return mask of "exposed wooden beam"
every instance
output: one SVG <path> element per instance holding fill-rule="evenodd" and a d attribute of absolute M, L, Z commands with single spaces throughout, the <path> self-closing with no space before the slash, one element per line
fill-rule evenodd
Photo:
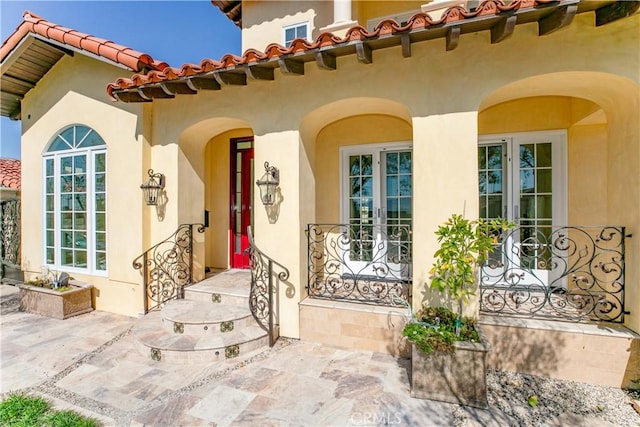
<path fill-rule="evenodd" d="M 12 83 L 19 85 L 25 86 L 31 88 L 35 87 L 35 83 L 31 81 L 27 80 L 17 77 L 6 74 L 5 73 L 2 77 L 3 80 L 6 80 Z"/>
<path fill-rule="evenodd" d="M 188 82 L 183 80 L 181 81 L 169 81 L 161 83 L 161 87 L 167 92 L 174 94 L 196 94 L 197 90 L 192 89 L 187 83 Z"/>
<path fill-rule="evenodd" d="M 215 79 L 209 78 L 198 77 L 194 77 L 187 80 L 187 84 L 191 89 L 196 90 L 220 90 L 221 86 Z"/>
<path fill-rule="evenodd" d="M 19 102 L 18 105 L 15 110 L 10 113 L 9 116 L 10 119 L 16 121 L 21 119 L 21 105 Z"/>
<path fill-rule="evenodd" d="M 131 102 L 151 102 L 151 99 L 143 98 L 137 90 L 132 91 L 114 92 L 113 95 L 115 97 L 120 101 L 128 103 Z"/>
<path fill-rule="evenodd" d="M 640 1 L 616 1 L 616 2 L 600 8 L 595 11 L 596 21 L 596 26 L 601 26 L 629 16 L 635 13 L 640 7 Z"/>
<path fill-rule="evenodd" d="M 506 39 L 512 35 L 517 21 L 517 16 L 513 15 L 499 20 L 495 25 L 491 27 L 491 44 L 498 43 Z"/>
<path fill-rule="evenodd" d="M 408 32 L 406 33 L 401 34 L 400 39 L 401 37 L 402 55 L 406 58 L 411 57 L 411 44 L 410 35 Z"/>
<path fill-rule="evenodd" d="M 221 85 L 247 85 L 247 77 L 245 73 L 239 74 L 241 73 L 221 72 L 214 72 L 213 75 L 214 79 Z"/>
<path fill-rule="evenodd" d="M 325 70 L 336 70 L 336 56 L 326 51 L 317 51 L 315 54 L 316 61 L 318 68 Z"/>
<path fill-rule="evenodd" d="M 7 94 L 13 97 L 18 99 L 22 99 L 24 98 L 24 94 L 9 91 L 3 88 L 1 91 L 2 94 Z"/>
<path fill-rule="evenodd" d="M 269 67 L 265 67 L 255 65 L 251 66 L 247 66 L 243 69 L 248 77 L 253 80 L 274 80 L 274 69 Z"/>
<path fill-rule="evenodd" d="M 458 45 L 460 36 L 460 26 L 453 26 L 448 29 L 446 36 L 446 51 L 450 51 L 455 49 Z"/>
<path fill-rule="evenodd" d="M 577 12 L 578 8 L 578 4 L 572 4 L 560 7 L 550 14 L 542 18 L 538 21 L 539 27 L 539 36 L 549 34 L 558 30 L 570 24 Z"/>
<path fill-rule="evenodd" d="M 174 95 L 166 92 L 162 87 L 158 86 L 149 86 L 140 88 L 140 93 L 150 99 L 157 98 L 174 98 Z"/>
<path fill-rule="evenodd" d="M 280 69 L 284 74 L 291 75 L 304 75 L 304 63 L 300 61 L 295 60 L 286 58 L 279 58 L 278 62 Z"/>
<path fill-rule="evenodd" d="M 358 42 L 355 46 L 356 46 L 356 50 L 357 58 L 360 63 L 369 64 L 373 63 L 372 54 L 372 49 L 366 44 L 362 42 Z"/>

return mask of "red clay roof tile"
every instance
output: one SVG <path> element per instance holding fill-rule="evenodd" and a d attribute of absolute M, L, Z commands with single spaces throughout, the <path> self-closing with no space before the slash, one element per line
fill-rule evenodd
<path fill-rule="evenodd" d="M 16 189 L 20 190 L 21 186 L 21 161 L 16 159 L 0 158 L 0 187 Z"/>
<path fill-rule="evenodd" d="M 428 14 L 421 12 L 415 14 L 403 25 L 392 19 L 382 20 L 371 32 L 359 25 L 353 26 L 347 30 L 345 37 L 341 38 L 331 33 L 320 33 L 313 42 L 303 39 L 296 39 L 287 47 L 274 43 L 267 46 L 263 53 L 253 49 L 246 50 L 241 57 L 228 54 L 219 61 L 206 59 L 201 62 L 199 73 L 205 73 L 257 62 L 277 59 L 283 56 L 298 53 L 302 53 L 319 48 L 329 48 L 339 44 L 376 38 L 387 37 L 410 31 L 425 29 L 432 26 L 440 26 L 479 17 L 496 16 L 505 12 L 514 12 L 550 3 L 558 3 L 558 0 L 514 0 L 507 4 L 500 0 L 485 0 L 473 11 L 467 11 L 464 7 L 454 6 L 447 9 L 438 20 L 433 20 Z M 150 83 L 155 83 L 190 76 L 197 75 L 197 66 L 193 64 L 186 64 L 177 72 L 173 69 L 168 73 L 164 73 L 160 70 L 152 74 L 145 75 L 137 74 L 128 79 L 119 79 L 115 82 L 107 85 L 107 91 L 110 97 L 115 100 L 114 91 L 130 89 Z M 223 2 L 212 1 L 214 4 Z"/>
<path fill-rule="evenodd" d="M 106 40 L 52 23 L 26 10 L 23 15 L 23 21 L 12 34 L 8 37 L 0 48 L 0 63 L 4 60 L 27 35 L 34 34 L 65 45 L 97 55 L 124 66 L 136 72 L 144 72 L 148 70 L 161 70 L 169 65 L 164 62 L 155 60 L 149 55 Z"/>

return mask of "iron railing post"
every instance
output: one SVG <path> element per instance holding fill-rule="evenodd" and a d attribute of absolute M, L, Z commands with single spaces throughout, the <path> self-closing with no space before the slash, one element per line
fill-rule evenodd
<path fill-rule="evenodd" d="M 268 300 L 269 304 L 269 324 L 270 334 L 269 338 L 270 346 L 273 346 L 274 342 L 273 329 L 274 331 L 274 306 L 273 295 L 274 291 L 273 280 L 273 261 L 269 259 L 268 264 L 268 277 L 269 275 L 268 284 L 268 288 L 269 296 Z"/>
<path fill-rule="evenodd" d="M 149 310 L 147 309 L 149 308 L 147 282 L 148 284 L 148 274 L 149 276 L 148 267 L 148 252 L 145 252 L 143 256 L 143 276 L 144 280 L 143 284 L 144 292 L 144 311 L 145 315 Z"/>

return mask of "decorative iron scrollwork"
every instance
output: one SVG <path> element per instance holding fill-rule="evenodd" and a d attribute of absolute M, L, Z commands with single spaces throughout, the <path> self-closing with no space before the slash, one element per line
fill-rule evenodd
<path fill-rule="evenodd" d="M 521 227 L 511 230 L 502 237 L 481 270 L 480 286 L 481 296 L 481 311 L 485 313 L 546 318 L 573 321 L 589 321 L 624 322 L 624 307 L 625 231 L 624 227 L 539 226 L 535 227 Z"/>
<path fill-rule="evenodd" d="M 412 235 L 411 226 L 407 224 L 358 225 L 340 224 L 309 224 L 307 229 L 308 251 L 308 293 L 310 297 L 324 299 L 343 300 L 388 306 L 397 306 L 399 300 L 411 301 L 412 265 Z"/>
<path fill-rule="evenodd" d="M 3 265 L 8 265 L 15 268 L 20 268 L 20 226 L 21 222 L 20 215 L 20 200 L 15 199 L 0 202 L 0 260 Z"/>
<path fill-rule="evenodd" d="M 275 326 L 279 324 L 279 313 L 277 307 L 278 288 L 281 283 L 288 287 L 285 293 L 288 297 L 293 297 L 294 289 L 292 285 L 286 283 L 289 277 L 289 270 L 285 267 L 263 253 L 255 244 L 250 226 L 248 227 L 249 247 L 249 256 L 251 272 L 251 286 L 249 300 L 250 309 L 253 316 L 261 327 L 269 333 L 270 346 L 274 345 L 276 337 L 274 337 Z"/>
<path fill-rule="evenodd" d="M 145 290 L 145 313 L 159 307 L 171 299 L 184 299 L 184 287 L 193 283 L 193 232 L 194 226 L 199 233 L 204 233 L 204 226 L 200 224 L 183 224 L 168 238 L 152 247 L 133 261 L 133 267 L 143 271 Z"/>

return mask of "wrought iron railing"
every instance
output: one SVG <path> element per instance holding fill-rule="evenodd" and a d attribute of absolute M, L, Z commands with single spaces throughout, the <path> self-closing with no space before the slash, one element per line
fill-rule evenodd
<path fill-rule="evenodd" d="M 204 233 L 204 224 L 182 224 L 171 236 L 144 252 L 133 261 L 133 268 L 143 271 L 144 285 L 144 314 L 161 306 L 169 300 L 184 298 L 184 288 L 193 283 L 193 234 L 194 228 L 200 233 Z"/>
<path fill-rule="evenodd" d="M 568 226 L 552 226 L 526 227 L 522 226 L 511 230 L 501 237 L 489 259 L 481 269 L 480 287 L 481 297 L 480 309 L 482 313 L 542 318 L 571 321 L 601 321 L 622 323 L 626 314 L 624 297 L 625 259 L 625 236 L 625 228 L 612 226 L 596 227 Z"/>
<path fill-rule="evenodd" d="M 21 225 L 20 214 L 20 199 L 12 199 L 10 200 L 0 201 L 0 278 L 5 277 L 5 268 L 8 267 L 14 269 L 20 270 L 20 252 L 21 242 L 20 229 Z"/>
<path fill-rule="evenodd" d="M 261 327 L 269 333 L 269 345 L 273 346 L 279 335 L 279 322 L 278 295 L 279 283 L 287 281 L 290 273 L 288 269 L 265 254 L 257 247 L 253 238 L 251 227 L 248 227 L 249 248 L 251 275 L 251 285 L 249 301 L 250 309 L 253 316 Z M 280 271 L 275 273 L 275 269 Z"/>
<path fill-rule="evenodd" d="M 374 305 L 397 306 L 401 300 L 411 301 L 412 265 L 412 233 L 410 224 L 389 224 L 376 225 L 362 224 L 355 225 L 343 224 L 309 224 L 307 229 L 308 251 L 308 281 L 307 288 L 309 296 L 313 298 L 351 301 Z"/>

